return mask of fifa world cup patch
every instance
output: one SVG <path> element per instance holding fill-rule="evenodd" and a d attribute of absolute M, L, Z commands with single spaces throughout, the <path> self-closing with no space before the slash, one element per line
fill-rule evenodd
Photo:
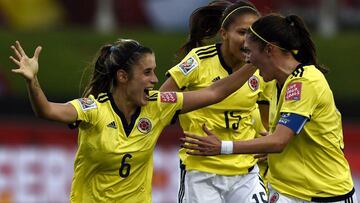
<path fill-rule="evenodd" d="M 288 84 L 288 85 L 286 89 L 285 101 L 286 100 L 295 100 L 297 101 L 301 99 L 301 95 L 302 83 L 300 82 L 296 82 L 292 83 Z"/>
<path fill-rule="evenodd" d="M 248 84 L 251 90 L 256 91 L 259 87 L 259 78 L 256 76 L 254 75 L 250 77 L 248 81 Z"/>
<path fill-rule="evenodd" d="M 161 92 L 160 95 L 160 101 L 164 103 L 176 103 L 177 101 L 177 97 L 176 92 Z"/>
<path fill-rule="evenodd" d="M 276 191 L 270 198 L 269 203 L 276 203 L 277 202 L 279 198 L 279 195 Z"/>
<path fill-rule="evenodd" d="M 83 111 L 88 111 L 86 110 L 97 108 L 97 106 L 94 100 L 93 100 L 89 98 L 82 98 L 78 99 L 78 100 Z"/>
<path fill-rule="evenodd" d="M 177 66 L 179 67 L 179 68 L 183 73 L 185 75 L 189 74 L 192 70 L 198 66 L 198 63 L 194 57 L 191 57 L 189 58 Z"/>
<path fill-rule="evenodd" d="M 152 125 L 150 120 L 146 118 L 140 118 L 138 123 L 137 125 L 137 129 L 142 133 L 146 134 L 150 132 L 152 128 Z"/>

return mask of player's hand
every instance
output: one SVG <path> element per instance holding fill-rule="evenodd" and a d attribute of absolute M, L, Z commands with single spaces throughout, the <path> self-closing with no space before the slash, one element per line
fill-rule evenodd
<path fill-rule="evenodd" d="M 202 127 L 204 131 L 208 136 L 200 136 L 193 134 L 189 133 L 185 133 L 185 138 L 179 138 L 185 143 L 180 146 L 183 148 L 188 149 L 186 154 L 194 155 L 198 155 L 202 156 L 209 155 L 219 155 L 221 152 L 221 140 L 215 135 L 210 131 L 208 129 L 204 124 Z"/>
<path fill-rule="evenodd" d="M 26 54 L 18 41 L 16 41 L 14 46 L 13 44 L 10 48 L 14 51 L 15 57 L 13 56 L 8 57 L 19 67 L 16 69 L 12 69 L 12 72 L 19 74 L 25 78 L 26 80 L 31 81 L 36 78 L 36 76 L 38 72 L 38 58 L 42 48 L 39 45 L 36 49 L 32 58 L 29 58 Z"/>

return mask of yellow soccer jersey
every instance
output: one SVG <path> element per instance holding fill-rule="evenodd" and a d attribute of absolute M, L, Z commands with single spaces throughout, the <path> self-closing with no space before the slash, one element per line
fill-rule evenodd
<path fill-rule="evenodd" d="M 314 65 L 306 66 L 299 65 L 295 71 L 287 78 L 281 91 L 274 85 L 274 90 L 279 92 L 273 95 L 270 107 L 271 115 L 270 130 L 273 132 L 282 113 L 293 113 L 309 118 L 301 131 L 293 137 L 282 153 L 274 154 L 269 154 L 269 162 L 270 172 L 269 181 L 273 188 L 284 194 L 292 196 L 309 201 L 313 198 L 332 197 L 347 194 L 353 189 L 353 184 L 350 172 L 349 166 L 344 156 L 343 150 L 344 146 L 340 112 L 336 108 L 332 92 L 323 74 Z"/>
<path fill-rule="evenodd" d="M 240 89 L 221 102 L 180 116 L 180 123 L 184 132 L 190 132 L 200 135 L 204 135 L 201 125 L 205 123 L 208 128 L 223 140 L 244 140 L 253 139 L 256 133 L 253 126 L 251 113 L 256 107 L 256 101 L 268 101 L 270 96 L 264 93 L 265 83 L 257 71 Z M 226 77 L 232 73 L 232 69 L 226 65 L 220 51 L 220 44 L 212 45 L 193 49 L 180 63 L 169 70 L 168 72 L 175 81 L 178 87 L 185 91 L 198 90 L 209 86 L 216 81 Z M 248 170 L 257 162 L 252 155 L 228 155 L 210 156 L 202 157 L 185 155 L 184 150 L 180 150 L 180 158 L 186 166 L 186 170 L 195 170 L 222 175 L 236 175 L 248 173 Z"/>
<path fill-rule="evenodd" d="M 151 202 L 151 186 L 153 170 L 153 151 L 158 138 L 164 127 L 170 123 L 176 112 L 181 109 L 183 101 L 183 93 L 167 92 L 161 93 L 154 91 L 151 95 L 149 103 L 145 106 L 139 107 L 133 116 L 130 124 L 127 124 L 126 120 L 123 114 L 116 106 L 110 93 L 102 94 L 96 99 L 91 96 L 88 98 L 77 99 L 70 102 L 76 109 L 78 113 L 79 127 L 78 148 L 74 164 L 74 175 L 72 183 L 71 196 L 71 202 L 76 203 L 96 203 L 100 202 L 137 203 Z"/>

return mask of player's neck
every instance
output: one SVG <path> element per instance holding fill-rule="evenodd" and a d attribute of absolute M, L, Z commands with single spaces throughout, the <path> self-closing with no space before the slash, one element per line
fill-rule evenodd
<path fill-rule="evenodd" d="M 292 58 L 287 58 L 289 59 L 281 60 L 276 60 L 276 66 L 275 64 L 277 71 L 278 69 L 278 75 L 277 80 L 280 85 L 283 85 L 288 77 L 296 68 L 300 63 L 294 59 Z"/>
<path fill-rule="evenodd" d="M 134 113 L 135 113 L 138 106 L 133 102 L 128 99 L 124 93 L 123 95 L 123 91 L 118 91 L 114 90 L 112 94 L 113 94 L 113 98 L 116 105 L 118 109 L 122 112 L 126 119 L 128 124 L 131 122 L 131 118 Z"/>
<path fill-rule="evenodd" d="M 224 44 L 222 44 L 221 49 L 222 55 L 225 62 L 230 68 L 231 66 L 232 71 L 234 72 L 241 68 L 245 63 L 245 62 L 239 60 L 234 56 L 232 54 L 228 49 L 226 49 Z"/>

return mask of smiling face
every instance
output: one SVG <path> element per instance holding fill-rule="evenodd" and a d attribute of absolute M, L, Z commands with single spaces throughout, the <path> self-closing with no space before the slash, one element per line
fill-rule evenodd
<path fill-rule="evenodd" d="M 265 81 L 270 81 L 274 79 L 273 71 L 271 63 L 271 56 L 267 53 L 265 49 L 259 43 L 252 40 L 249 34 L 247 34 L 245 40 L 244 46 L 246 58 L 245 60 L 249 62 L 260 69 L 260 75 L 262 76 Z"/>
<path fill-rule="evenodd" d="M 258 16 L 254 14 L 250 13 L 245 13 L 247 14 L 240 15 L 234 19 L 234 20 L 225 31 L 222 27 L 222 35 L 223 43 L 226 49 L 226 52 L 231 54 L 232 56 L 233 57 L 240 61 L 245 61 L 245 56 L 242 50 L 245 40 L 245 36 L 246 32 L 248 29 L 252 24 L 254 22 L 258 19 Z"/>
<path fill-rule="evenodd" d="M 133 64 L 132 70 L 128 77 L 128 80 L 126 86 L 126 94 L 129 102 L 133 102 L 136 106 L 143 106 L 147 104 L 149 97 L 149 90 L 152 90 L 158 81 L 158 79 L 155 73 L 156 65 L 155 58 L 154 54 L 147 53 L 140 57 L 137 63 Z"/>

